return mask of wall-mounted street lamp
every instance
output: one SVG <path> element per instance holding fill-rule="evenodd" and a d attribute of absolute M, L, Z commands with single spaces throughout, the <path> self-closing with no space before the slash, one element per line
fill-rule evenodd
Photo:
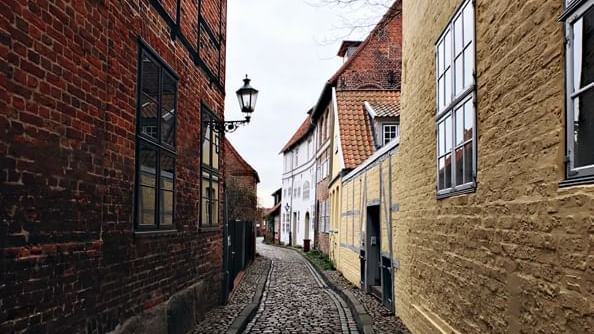
<path fill-rule="evenodd" d="M 249 123 L 251 118 L 251 115 L 254 111 L 257 99 L 258 94 L 258 90 L 250 86 L 250 80 L 247 75 L 244 80 L 244 85 L 239 89 L 236 92 L 240 106 L 241 112 L 245 114 L 245 120 L 225 121 L 218 121 L 214 120 L 206 121 L 211 124 L 215 131 L 222 132 L 234 132 L 241 125 Z"/>
<path fill-rule="evenodd" d="M 288 213 L 290 209 L 290 205 L 287 203 L 286 202 L 284 209 L 285 207 L 285 211 Z"/>

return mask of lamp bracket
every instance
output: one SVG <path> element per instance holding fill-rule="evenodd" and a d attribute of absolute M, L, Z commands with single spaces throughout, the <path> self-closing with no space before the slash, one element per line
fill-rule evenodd
<path fill-rule="evenodd" d="M 223 121 L 211 120 L 204 121 L 205 124 L 210 125 L 210 126 L 215 132 L 220 133 L 230 133 L 235 132 L 240 125 L 243 125 L 249 123 L 249 119 L 244 119 L 246 120 Z"/>

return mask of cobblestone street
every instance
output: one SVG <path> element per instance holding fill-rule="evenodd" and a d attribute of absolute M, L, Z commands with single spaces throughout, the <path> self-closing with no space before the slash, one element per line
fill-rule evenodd
<path fill-rule="evenodd" d="M 262 301 L 256 315 L 246 328 L 246 333 L 358 333 L 356 325 L 350 310 L 344 301 L 324 283 L 317 273 L 303 257 L 293 250 L 258 243 L 258 253 L 272 260 L 272 266 Z"/>

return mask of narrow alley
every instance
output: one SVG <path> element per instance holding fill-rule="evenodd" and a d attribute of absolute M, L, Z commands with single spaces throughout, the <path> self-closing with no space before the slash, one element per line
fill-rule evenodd
<path fill-rule="evenodd" d="M 257 242 L 257 251 L 259 255 L 254 263 L 250 265 L 242 276 L 227 305 L 218 307 L 206 314 L 205 319 L 196 326 L 192 334 L 221 333 L 235 332 L 240 315 L 249 303 L 258 303 L 256 289 L 261 282 L 265 282 L 261 300 L 251 321 L 240 326 L 245 326 L 244 333 L 359 333 L 357 326 L 350 309 L 343 299 L 327 285 L 320 275 L 304 257 L 295 250 L 266 244 L 259 238 Z"/>
<path fill-rule="evenodd" d="M 309 262 L 294 250 L 273 246 L 258 242 L 257 249 L 258 253 L 272 260 L 270 273 L 260 306 L 254 319 L 248 324 L 245 333 L 358 333 L 357 328 L 350 310 L 344 301 L 324 283 L 322 279 Z"/>

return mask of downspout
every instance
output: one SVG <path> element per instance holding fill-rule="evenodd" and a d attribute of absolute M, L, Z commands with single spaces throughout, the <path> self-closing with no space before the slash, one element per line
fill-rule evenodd
<path fill-rule="evenodd" d="M 389 193 L 388 195 L 390 200 L 389 203 L 388 215 L 389 215 L 388 229 L 389 237 L 389 253 L 391 265 L 391 274 L 392 294 L 391 298 L 392 302 L 392 309 L 395 310 L 395 286 L 394 282 L 395 274 L 394 276 L 393 243 L 392 216 L 392 153 L 390 153 L 388 161 L 389 161 L 388 171 L 389 183 L 388 185 Z"/>

